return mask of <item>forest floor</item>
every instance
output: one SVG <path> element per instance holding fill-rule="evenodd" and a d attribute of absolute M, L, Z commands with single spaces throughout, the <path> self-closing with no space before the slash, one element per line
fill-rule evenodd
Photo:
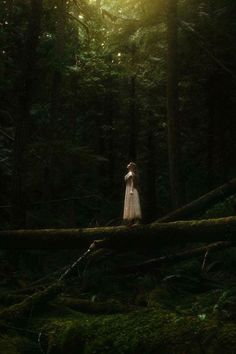
<path fill-rule="evenodd" d="M 61 292 L 54 298 L 36 308 L 33 303 L 29 315 L 17 321 L 5 321 L 0 319 L 1 336 L 0 341 L 0 354 L 31 354 L 35 353 L 62 354 L 96 353 L 101 354 L 111 353 L 118 354 L 158 353 L 165 354 L 194 354 L 211 353 L 232 354 L 236 352 L 236 277 L 235 273 L 236 261 L 236 247 L 210 253 L 202 272 L 203 256 L 193 258 L 173 264 L 165 264 L 150 273 L 119 274 L 118 268 L 125 264 L 131 264 L 148 259 L 154 255 L 146 254 L 139 255 L 134 253 L 119 254 L 109 253 L 90 258 L 80 264 L 78 272 L 74 272 L 65 282 Z M 63 271 L 62 267 L 76 259 L 78 255 L 76 251 L 44 252 L 36 251 L 12 252 L 2 253 L 0 298 L 1 302 L 0 315 L 2 310 L 23 299 L 30 294 L 53 283 Z M 168 253 L 174 250 L 163 250 L 162 252 Z M 42 277 L 41 283 L 36 281 Z"/>

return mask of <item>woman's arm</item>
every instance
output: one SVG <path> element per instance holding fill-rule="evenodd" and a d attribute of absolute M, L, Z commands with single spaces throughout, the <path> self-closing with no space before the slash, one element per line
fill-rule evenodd
<path fill-rule="evenodd" d="M 130 194 L 133 194 L 133 186 L 134 188 L 133 176 L 129 177 L 131 178 L 131 185 Z"/>

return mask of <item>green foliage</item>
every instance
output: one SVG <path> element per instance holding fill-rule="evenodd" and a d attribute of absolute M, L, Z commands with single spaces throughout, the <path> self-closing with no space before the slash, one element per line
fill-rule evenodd
<path fill-rule="evenodd" d="M 148 215 L 152 209 L 154 215 L 163 214 L 169 210 L 168 154 L 166 110 L 166 1 L 138 0 L 100 1 L 67 1 L 63 10 L 58 0 L 43 1 L 43 11 L 41 21 L 41 31 L 37 52 L 35 77 L 30 107 L 29 133 L 26 168 L 23 185 L 28 212 L 28 227 L 67 226 L 81 226 L 119 222 L 122 209 L 123 179 L 126 164 L 130 157 L 129 151 L 131 131 L 131 121 L 135 115 L 137 160 L 141 171 L 141 191 L 143 208 Z M 232 15 L 235 5 L 231 0 L 221 0 L 216 2 L 179 0 L 179 59 L 180 132 L 182 149 L 184 183 L 187 202 L 226 180 L 236 172 L 233 160 L 236 148 L 234 131 L 235 101 L 233 78 L 235 70 L 235 22 Z M 23 82 L 22 72 L 25 65 L 25 49 L 30 13 L 29 2 L 18 0 L 13 2 L 5 1 L 1 3 L 0 28 L 1 47 L 0 52 L 0 93 L 2 106 L 0 112 L 0 176 L 3 189 L 1 205 L 9 205 L 13 197 L 10 178 L 14 170 L 13 147 Z M 234 214 L 234 207 L 225 202 L 208 213 L 209 217 Z M 10 209 L 4 207 L 1 211 L 2 229 L 10 224 Z M 73 207 L 59 200 L 75 198 L 82 201 Z M 131 82 L 135 79 L 135 91 L 133 94 Z M 58 200 L 56 207 L 51 206 L 52 200 Z M 149 199 L 154 194 L 154 202 Z"/>
<path fill-rule="evenodd" d="M 41 353 L 36 343 L 32 342 L 28 339 L 26 337 L 15 335 L 1 335 L 0 338 L 0 349 L 1 353 L 8 354 L 33 354 L 33 353 L 37 354 Z"/>
<path fill-rule="evenodd" d="M 200 279 L 199 260 L 195 259 L 182 261 L 176 265 L 166 265 L 153 274 L 141 274 L 119 275 L 113 271 L 126 262 L 141 261 L 147 257 L 131 253 L 121 255 L 114 254 L 103 262 L 96 261 L 80 267 L 79 276 L 75 275 L 67 281 L 61 295 L 52 302 L 42 307 L 41 313 L 37 314 L 33 310 L 31 317 L 27 320 L 33 333 L 25 332 L 25 325 L 20 328 L 13 329 L 6 327 L 0 339 L 0 349 L 5 348 L 7 354 L 24 354 L 39 353 L 39 348 L 37 343 L 38 333 L 42 333 L 40 342 L 42 350 L 49 354 L 106 353 L 122 354 L 143 352 L 153 354 L 157 352 L 172 354 L 182 354 L 186 352 L 194 354 L 200 354 L 203 344 L 207 353 L 214 353 L 233 354 L 235 350 L 235 288 L 232 284 L 232 273 L 235 265 L 228 266 L 228 270 L 221 282 L 222 288 L 216 287 L 206 289 L 203 282 L 196 291 L 192 291 L 193 280 Z M 35 270 L 42 277 L 63 264 L 63 259 L 70 263 L 72 258 L 76 257 L 76 253 L 65 252 L 49 254 L 45 252 L 44 258 Z M 74 304 L 82 300 L 91 301 L 95 308 L 101 302 L 109 308 L 120 304 L 123 311 L 115 314 L 111 311 L 103 314 L 96 312 L 87 314 L 85 310 L 77 311 L 69 309 L 67 299 L 72 299 Z M 176 291 L 171 291 L 165 284 L 165 278 L 175 272 L 183 276 L 185 281 L 181 283 Z M 225 252 L 232 253 L 232 258 L 235 252 L 234 248 L 214 254 L 214 258 L 225 258 Z M 214 275 L 211 271 L 205 275 L 209 280 Z M 25 267 L 22 272 L 31 276 Z M 21 279 L 23 275 L 18 272 L 17 278 Z M 32 253 L 31 257 L 35 258 L 37 253 Z M 5 295 L 1 291 L 1 300 Z M 27 285 L 21 285 L 23 290 Z"/>
<path fill-rule="evenodd" d="M 138 353 L 142 351 L 146 353 L 155 353 L 160 350 L 163 353 L 177 353 L 181 354 L 186 350 L 190 353 L 201 353 L 201 345 L 205 343 L 208 353 L 228 353 L 228 349 L 232 354 L 235 347 L 234 339 L 235 325 L 233 324 L 223 326 L 219 328 L 216 321 L 209 319 L 203 320 L 203 315 L 193 316 L 181 316 L 169 311 L 163 310 L 160 306 L 156 306 L 147 310 L 142 310 L 128 315 L 92 316 L 79 315 L 73 319 L 53 320 L 43 329 L 46 331 L 52 331 L 50 346 L 49 353 L 63 353 L 70 348 L 70 353 L 73 354 L 79 352 L 88 354 L 93 353 Z M 218 331 L 219 341 L 215 342 L 215 336 Z M 229 341 L 226 344 L 226 335 Z"/>

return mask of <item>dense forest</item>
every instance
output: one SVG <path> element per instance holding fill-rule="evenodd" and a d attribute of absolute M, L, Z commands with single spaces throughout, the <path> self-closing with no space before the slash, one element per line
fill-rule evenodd
<path fill-rule="evenodd" d="M 236 228 L 236 165 L 234 161 L 236 150 L 236 2 L 231 0 L 0 0 L 0 239 L 0 353 L 11 354 L 144 353 L 179 354 L 236 353 L 236 249 L 234 245 Z M 122 226 L 126 167 L 131 160 L 137 163 L 143 216 L 141 226 Z"/>

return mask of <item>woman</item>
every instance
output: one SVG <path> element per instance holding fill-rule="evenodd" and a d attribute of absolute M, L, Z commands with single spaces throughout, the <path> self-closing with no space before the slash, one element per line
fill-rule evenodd
<path fill-rule="evenodd" d="M 127 166 L 128 172 L 125 177 L 126 188 L 125 195 L 124 206 L 123 219 L 125 223 L 130 224 L 138 224 L 142 218 L 141 213 L 140 201 L 138 189 L 138 174 L 136 165 L 134 162 L 130 162 Z"/>

